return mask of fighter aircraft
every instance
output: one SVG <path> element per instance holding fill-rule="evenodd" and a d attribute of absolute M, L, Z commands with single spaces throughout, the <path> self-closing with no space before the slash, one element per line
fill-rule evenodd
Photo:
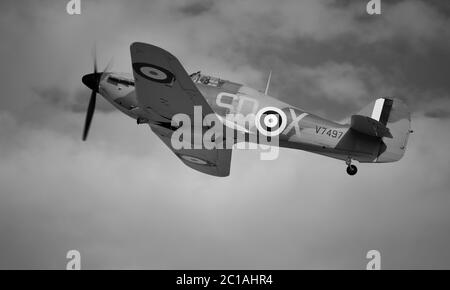
<path fill-rule="evenodd" d="M 278 147 L 299 149 L 345 161 L 347 174 L 355 175 L 358 169 L 352 162 L 356 161 L 363 163 L 382 163 L 398 161 L 403 157 L 411 130 L 410 121 L 410 114 L 406 105 L 400 99 L 383 97 L 375 100 L 356 114 L 350 116 L 347 123 L 340 123 L 323 118 L 291 105 L 268 95 L 270 76 L 264 91 L 260 91 L 242 84 L 203 74 L 199 72 L 189 75 L 175 56 L 160 47 L 143 43 L 134 43 L 130 46 L 133 74 L 104 71 L 98 72 L 95 59 L 93 73 L 84 75 L 81 81 L 92 90 L 87 112 L 82 140 L 86 140 L 95 109 L 96 95 L 100 94 L 117 109 L 136 120 L 137 124 L 148 124 L 153 132 L 172 150 L 181 161 L 191 168 L 210 175 L 223 177 L 229 175 L 232 149 L 227 146 L 204 148 L 200 146 L 175 148 L 173 141 L 174 134 L 184 122 L 174 122 L 175 115 L 182 114 L 194 120 L 200 112 L 200 118 L 204 118 L 208 115 L 216 116 L 215 125 L 242 133 L 248 138 L 257 135 L 276 138 Z M 236 143 L 238 134 L 216 134 L 211 138 L 212 142 L 223 144 Z M 238 117 L 230 120 L 227 116 L 238 114 L 251 117 L 244 120 L 243 125 Z M 211 128 L 212 122 L 201 129 L 201 134 Z M 190 142 L 202 142 L 202 138 L 192 137 Z M 254 142 L 258 143 L 264 138 L 256 138 Z"/>

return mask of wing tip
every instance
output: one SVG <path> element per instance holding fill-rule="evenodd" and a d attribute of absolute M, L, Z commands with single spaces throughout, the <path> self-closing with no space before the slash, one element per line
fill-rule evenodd
<path fill-rule="evenodd" d="M 154 53 L 162 53 L 163 56 L 175 59 L 177 59 L 175 56 L 168 51 L 158 46 L 152 44 L 141 42 L 133 42 L 130 46 L 130 50 L 131 54 L 139 52 L 143 52 L 144 50 L 148 51 L 152 51 Z"/>

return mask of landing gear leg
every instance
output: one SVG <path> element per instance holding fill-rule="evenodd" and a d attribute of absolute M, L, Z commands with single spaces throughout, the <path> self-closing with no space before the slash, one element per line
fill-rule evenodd
<path fill-rule="evenodd" d="M 347 173 L 351 176 L 355 175 L 357 172 L 357 168 L 356 166 L 351 164 L 352 160 L 349 156 L 346 162 L 347 166 L 346 172 L 347 170 Z"/>

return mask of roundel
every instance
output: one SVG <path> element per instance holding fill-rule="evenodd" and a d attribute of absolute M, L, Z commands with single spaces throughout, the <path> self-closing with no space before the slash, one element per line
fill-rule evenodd
<path fill-rule="evenodd" d="M 205 160 L 201 159 L 200 158 L 188 155 L 181 155 L 180 153 L 179 157 L 184 160 L 194 164 L 203 165 L 211 166 L 214 165 Z"/>
<path fill-rule="evenodd" d="M 258 111 L 255 117 L 255 124 L 257 128 L 260 133 L 266 136 L 273 137 L 281 134 L 287 125 L 287 118 L 285 113 L 281 109 L 274 107 L 265 107 Z"/>
<path fill-rule="evenodd" d="M 133 68 L 137 74 L 138 74 L 142 77 L 149 80 L 161 83 L 171 83 L 173 82 L 175 78 L 173 74 L 169 71 L 166 69 L 152 64 L 140 63 L 134 63 Z"/>

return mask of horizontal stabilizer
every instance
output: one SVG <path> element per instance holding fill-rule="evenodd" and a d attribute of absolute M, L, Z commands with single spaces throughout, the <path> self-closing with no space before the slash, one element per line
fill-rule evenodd
<path fill-rule="evenodd" d="M 385 125 L 378 121 L 370 117 L 361 115 L 352 115 L 351 118 L 351 123 L 350 127 L 354 130 L 367 135 L 377 137 L 384 137 L 393 138 L 393 137 L 389 129 Z"/>

